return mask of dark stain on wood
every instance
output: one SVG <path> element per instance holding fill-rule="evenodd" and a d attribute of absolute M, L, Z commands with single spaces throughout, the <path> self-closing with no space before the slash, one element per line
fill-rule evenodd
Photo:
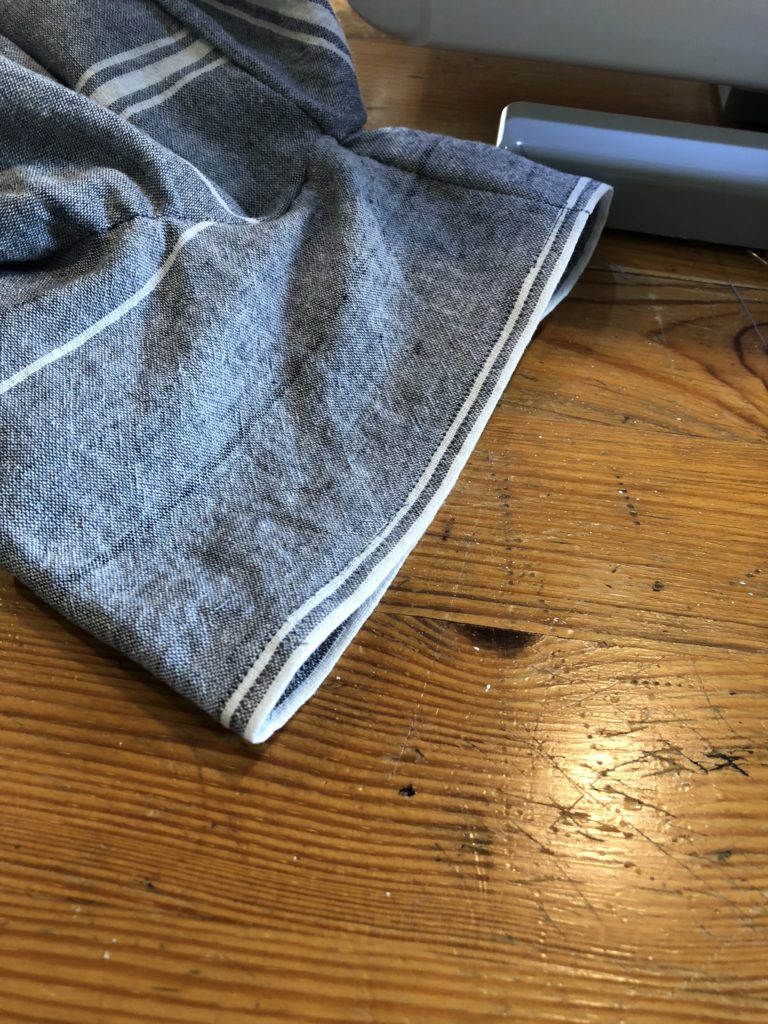
<path fill-rule="evenodd" d="M 768 388 L 768 376 L 757 366 L 750 365 L 746 345 L 748 339 L 757 343 L 758 350 L 764 355 L 767 350 L 763 334 L 764 329 L 768 334 L 768 321 L 758 322 L 753 322 L 740 329 L 733 338 L 733 346 L 740 363 L 746 371 L 757 378 Z M 737 297 L 746 311 L 746 307 L 737 291 Z"/>
<path fill-rule="evenodd" d="M 468 638 L 473 645 L 483 649 L 491 650 L 504 656 L 515 656 L 519 651 L 532 645 L 541 638 L 541 634 L 501 627 L 495 627 L 470 624 L 457 624 L 456 628 Z"/>

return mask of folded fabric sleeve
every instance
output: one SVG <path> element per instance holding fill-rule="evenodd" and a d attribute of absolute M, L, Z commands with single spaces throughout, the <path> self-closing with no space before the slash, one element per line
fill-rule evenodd
<path fill-rule="evenodd" d="M 320 0 L 126 0 L 109 6 L 96 0 L 0 0 L 2 111 L 0 146 L 0 563 L 64 616 L 130 657 L 249 741 L 263 741 L 313 693 L 377 602 L 452 487 L 540 320 L 568 291 L 591 254 L 607 212 L 610 191 L 602 184 L 551 170 L 491 146 L 402 129 L 363 131 L 365 115 L 347 45 L 330 7 Z"/>

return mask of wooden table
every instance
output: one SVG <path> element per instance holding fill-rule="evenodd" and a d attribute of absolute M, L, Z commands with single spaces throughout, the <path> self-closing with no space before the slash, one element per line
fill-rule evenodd
<path fill-rule="evenodd" d="M 609 234 L 575 292 L 542 326 L 452 495 L 369 623 L 316 698 L 264 748 L 248 748 L 158 683 L 53 614 L 6 576 L 0 580 L 0 742 L 2 746 L 0 1020 L 14 1024 L 341 1022 L 388 1024 L 518 1021 L 611 1024 L 766 1024 L 768 1013 L 768 721 L 767 595 L 768 265 L 744 251 Z M 716 115 L 712 91 L 704 86 L 523 64 L 512 60 L 407 48 L 371 30 L 339 3 L 375 125 L 395 122 L 492 141 L 501 106 L 517 97 L 708 121 Z"/>

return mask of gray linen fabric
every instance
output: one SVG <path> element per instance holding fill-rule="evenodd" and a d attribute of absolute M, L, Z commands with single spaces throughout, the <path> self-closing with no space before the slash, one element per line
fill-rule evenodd
<path fill-rule="evenodd" d="M 610 190 L 600 184 L 547 169 L 493 147 L 402 129 L 363 131 L 365 115 L 346 43 L 324 0 L 121 0 L 0 0 L 2 110 L 0 161 L 0 563 L 68 618 L 135 660 L 251 742 L 264 740 L 310 696 L 370 612 L 455 481 L 540 319 L 569 289 L 591 252 L 605 217 Z"/>

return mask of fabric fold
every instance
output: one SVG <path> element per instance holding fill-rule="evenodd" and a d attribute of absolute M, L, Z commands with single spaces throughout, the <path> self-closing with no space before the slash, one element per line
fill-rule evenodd
<path fill-rule="evenodd" d="M 491 146 L 401 129 L 362 131 L 358 89 L 340 29 L 328 5 L 315 0 L 205 2 L 132 0 L 107 14 L 95 0 L 34 2 L 35 19 L 0 0 L 0 28 L 9 39 L 0 72 L 17 124 L 0 129 L 0 327 L 0 563 L 75 623 L 127 654 L 248 741 L 263 742 L 315 691 L 372 610 L 452 487 L 542 317 L 567 293 L 591 254 L 605 220 L 611 190 L 598 182 L 557 172 Z M 67 7 L 68 29 L 57 35 Z"/>

